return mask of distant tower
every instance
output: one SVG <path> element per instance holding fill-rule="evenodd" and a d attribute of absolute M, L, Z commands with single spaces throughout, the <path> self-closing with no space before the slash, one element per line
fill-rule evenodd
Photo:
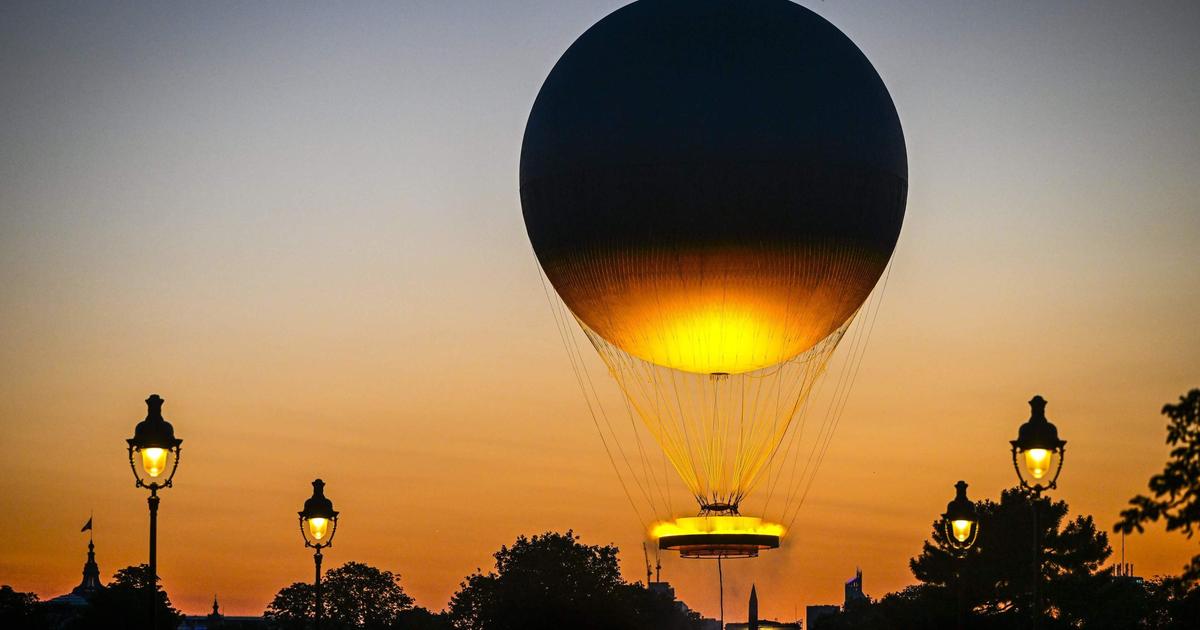
<path fill-rule="evenodd" d="M 845 584 L 845 591 L 844 608 L 847 608 L 856 603 L 868 600 L 863 591 L 863 581 L 861 569 L 856 569 L 856 576 Z"/>
<path fill-rule="evenodd" d="M 758 630 L 759 626 L 758 621 L 758 600 L 756 592 L 756 588 L 753 584 L 749 600 L 748 613 L 748 624 L 749 630 Z"/>
<path fill-rule="evenodd" d="M 74 594 L 85 596 L 92 594 L 104 588 L 100 581 L 100 574 L 98 566 L 95 560 L 94 545 L 93 541 L 89 539 L 87 559 L 83 568 L 83 575 L 81 583 L 71 591 Z"/>
<path fill-rule="evenodd" d="M 89 605 L 89 601 L 93 595 L 104 589 L 104 585 L 100 581 L 100 572 L 95 559 L 94 542 L 89 539 L 87 559 L 83 567 L 82 580 L 72 591 L 49 600 L 45 603 L 52 612 L 51 616 L 56 618 L 63 617 L 69 618 L 75 616 L 76 612 Z M 50 627 L 55 627 L 58 622 L 54 622 Z"/>
<path fill-rule="evenodd" d="M 207 621 L 209 622 L 209 628 L 219 624 L 223 617 L 219 610 L 219 605 L 216 594 L 214 597 L 212 611 L 207 617 Z"/>

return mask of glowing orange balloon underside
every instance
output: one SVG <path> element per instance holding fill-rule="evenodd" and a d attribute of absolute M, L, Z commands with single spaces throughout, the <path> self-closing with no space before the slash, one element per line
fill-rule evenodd
<path fill-rule="evenodd" d="M 801 247 L 698 247 L 688 250 L 583 252 L 551 257 L 543 264 L 548 277 L 572 313 L 591 329 L 621 350 L 655 364 L 694 373 L 741 373 L 773 365 L 799 355 L 839 328 L 867 298 L 886 264 L 886 256 L 844 243 Z"/>

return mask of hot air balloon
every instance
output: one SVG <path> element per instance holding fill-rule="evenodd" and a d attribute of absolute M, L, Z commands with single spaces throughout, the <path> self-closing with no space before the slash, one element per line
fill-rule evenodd
<path fill-rule="evenodd" d="M 520 196 L 529 239 L 546 279 L 594 346 L 629 403 L 697 503 L 699 515 L 657 524 L 659 546 L 692 557 L 750 556 L 778 544 L 783 528 L 742 513 L 743 503 L 782 456 L 784 442 L 839 342 L 887 267 L 901 230 L 907 193 L 907 159 L 901 124 L 889 93 L 871 63 L 841 31 L 817 14 L 786 0 L 638 0 L 603 18 L 575 41 L 552 68 L 534 102 L 525 131 L 520 160 Z"/>

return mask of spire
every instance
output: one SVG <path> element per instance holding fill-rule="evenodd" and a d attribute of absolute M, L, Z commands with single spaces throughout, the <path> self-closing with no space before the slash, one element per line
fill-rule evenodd
<path fill-rule="evenodd" d="M 71 591 L 72 593 L 82 595 L 88 595 L 102 589 L 103 585 L 100 581 L 100 574 L 98 566 L 95 560 L 94 545 L 93 541 L 89 539 L 88 548 L 87 560 L 83 568 L 83 575 L 81 583 Z"/>
<path fill-rule="evenodd" d="M 758 630 L 758 600 L 756 590 L 756 586 L 752 584 L 752 588 L 749 601 L 748 622 L 749 630 Z"/>
<path fill-rule="evenodd" d="M 212 611 L 208 617 L 209 620 L 215 620 L 223 618 L 219 610 L 219 605 L 216 593 L 214 595 Z"/>

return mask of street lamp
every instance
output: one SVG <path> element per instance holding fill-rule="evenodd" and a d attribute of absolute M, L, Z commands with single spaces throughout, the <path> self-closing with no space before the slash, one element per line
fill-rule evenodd
<path fill-rule="evenodd" d="M 146 488 L 151 492 L 148 500 L 150 519 L 149 544 L 149 563 L 151 578 L 150 586 L 153 592 L 157 592 L 157 514 L 159 502 L 158 490 L 172 487 L 172 481 L 178 467 L 182 440 L 175 437 L 172 425 L 163 418 L 161 411 L 164 400 L 155 393 L 146 399 L 147 417 L 135 426 L 134 436 L 127 440 L 129 462 L 136 481 L 135 487 Z M 156 596 L 151 596 L 152 625 L 157 628 L 157 615 Z"/>
<path fill-rule="evenodd" d="M 1060 439 L 1055 425 L 1049 422 L 1045 415 L 1046 400 L 1039 395 L 1030 400 L 1031 418 L 1020 426 L 1017 440 L 1011 440 L 1013 464 L 1022 488 L 1029 493 L 1032 512 L 1033 535 L 1034 539 L 1033 572 L 1031 599 L 1032 628 L 1036 630 L 1040 617 L 1039 585 L 1041 578 L 1040 549 L 1040 532 L 1038 522 L 1038 502 L 1043 491 L 1055 489 L 1063 465 L 1066 441 Z"/>
<path fill-rule="evenodd" d="M 966 492 L 968 484 L 961 480 L 955 484 L 956 492 L 955 498 L 947 504 L 947 511 L 942 515 L 945 537 L 953 555 L 959 559 L 956 574 L 958 603 L 957 610 L 957 624 L 960 629 L 965 627 L 964 585 L 962 578 L 962 566 L 968 551 L 975 544 L 979 531 L 978 512 L 975 504 L 967 498 Z"/>
<path fill-rule="evenodd" d="M 1013 464 L 1022 487 L 1039 497 L 1042 491 L 1057 488 L 1056 483 L 1062 468 L 1066 441 L 1059 439 L 1057 427 L 1046 419 L 1045 412 L 1047 401 L 1040 396 L 1035 396 L 1029 403 L 1032 411 L 1030 419 L 1020 426 L 1017 440 L 1011 440 Z"/>
<path fill-rule="evenodd" d="M 319 478 L 312 482 L 314 494 L 304 502 L 303 509 L 299 513 L 300 527 L 306 548 L 314 548 L 315 578 L 315 614 L 316 628 L 319 630 L 323 613 L 321 575 L 322 549 L 331 546 L 338 522 L 338 512 L 334 510 L 332 503 L 324 494 L 324 482 Z"/>
<path fill-rule="evenodd" d="M 974 503 L 966 497 L 967 482 L 959 480 L 955 485 L 956 491 L 956 497 L 948 503 L 946 512 L 942 515 L 946 538 L 950 547 L 961 557 L 975 542 L 978 536 L 979 528 L 977 509 Z"/>

